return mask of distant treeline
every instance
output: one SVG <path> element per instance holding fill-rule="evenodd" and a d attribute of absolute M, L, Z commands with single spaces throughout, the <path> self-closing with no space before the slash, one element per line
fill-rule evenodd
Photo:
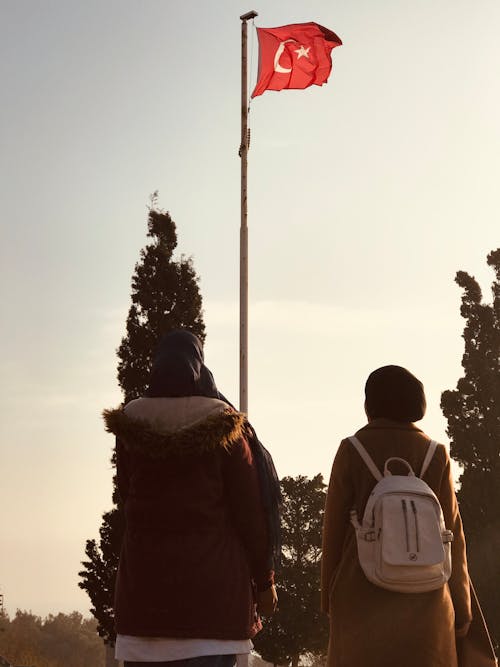
<path fill-rule="evenodd" d="M 105 667 L 105 649 L 102 639 L 97 635 L 95 619 L 84 619 L 80 613 L 49 615 L 45 619 L 28 612 L 18 610 L 11 620 L 7 614 L 0 614 L 0 655 L 14 666 L 33 667 Z"/>

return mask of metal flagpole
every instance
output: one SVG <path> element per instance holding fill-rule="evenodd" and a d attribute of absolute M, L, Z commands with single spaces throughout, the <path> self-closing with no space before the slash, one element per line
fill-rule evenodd
<path fill-rule="evenodd" d="M 240 17 L 242 24 L 242 39 L 241 84 L 241 141 L 239 154 L 241 159 L 241 212 L 240 235 L 240 397 L 239 408 L 241 412 L 248 413 L 248 236 L 247 213 L 247 155 L 249 146 L 248 127 L 247 56 L 247 21 L 258 16 L 257 12 L 250 11 Z"/>

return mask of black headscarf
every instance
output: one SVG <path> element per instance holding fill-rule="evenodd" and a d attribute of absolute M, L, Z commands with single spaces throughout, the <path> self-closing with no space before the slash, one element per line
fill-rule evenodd
<path fill-rule="evenodd" d="M 146 393 L 146 397 L 165 397 L 202 396 L 219 399 L 235 409 L 233 405 L 218 391 L 212 372 L 205 366 L 202 342 L 193 333 L 183 330 L 174 330 L 163 337 L 158 346 L 154 360 L 148 389 Z M 248 423 L 247 438 L 257 467 L 265 512 L 267 518 L 270 542 L 269 568 L 273 569 L 279 565 L 281 554 L 280 508 L 281 500 L 280 484 L 271 455 L 262 444 L 252 426 Z"/>
<path fill-rule="evenodd" d="M 386 418 L 401 422 L 414 422 L 423 418 L 426 410 L 426 402 L 423 384 L 405 368 L 393 365 L 389 365 L 380 368 L 372 372 L 368 378 L 365 387 L 366 411 L 370 418 Z"/>
<path fill-rule="evenodd" d="M 200 395 L 215 398 L 221 398 L 211 373 L 204 364 L 204 356 L 202 344 L 196 335 L 184 330 L 174 330 L 163 337 L 158 346 L 154 360 L 148 389 L 146 393 L 147 397 L 174 397 Z"/>

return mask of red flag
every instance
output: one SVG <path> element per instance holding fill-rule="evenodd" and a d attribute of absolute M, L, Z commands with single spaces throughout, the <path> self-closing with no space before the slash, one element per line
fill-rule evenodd
<path fill-rule="evenodd" d="M 339 37 L 331 31 L 313 22 L 301 24 L 295 24 L 273 28 L 257 28 L 260 49 L 258 81 L 251 97 L 260 96 L 265 90 L 303 89 L 312 85 L 322 85 L 327 82 L 332 67 L 331 58 L 331 50 L 342 43 Z"/>

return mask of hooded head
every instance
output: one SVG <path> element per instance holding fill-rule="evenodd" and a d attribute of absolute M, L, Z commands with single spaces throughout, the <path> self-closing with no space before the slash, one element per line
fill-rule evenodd
<path fill-rule="evenodd" d="M 161 340 L 156 351 L 150 378 L 149 387 L 146 393 L 147 397 L 175 397 L 199 395 L 216 398 L 220 398 L 213 376 L 209 370 L 204 364 L 203 346 L 198 337 L 192 333 L 185 330 L 174 330 L 165 335 Z"/>
<path fill-rule="evenodd" d="M 423 385 L 418 379 L 405 368 L 393 365 L 379 368 L 370 374 L 365 385 L 365 408 L 369 419 L 384 418 L 400 422 L 414 422 L 423 418 L 426 410 L 426 400 Z"/>

